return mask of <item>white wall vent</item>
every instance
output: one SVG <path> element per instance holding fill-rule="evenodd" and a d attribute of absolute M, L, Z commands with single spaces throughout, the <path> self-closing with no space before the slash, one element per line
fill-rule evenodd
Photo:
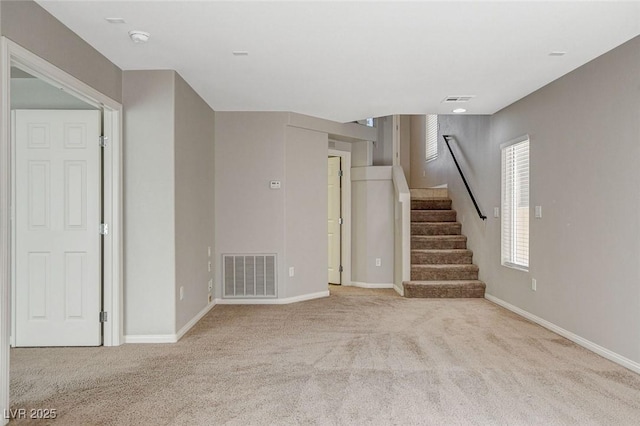
<path fill-rule="evenodd" d="M 447 96 L 442 102 L 446 103 L 463 102 L 467 102 L 471 100 L 471 99 L 475 97 L 475 95 L 460 95 L 456 96 Z"/>
<path fill-rule="evenodd" d="M 276 297 L 276 274 L 277 266 L 275 254 L 223 254 L 224 298 L 251 298 Z"/>

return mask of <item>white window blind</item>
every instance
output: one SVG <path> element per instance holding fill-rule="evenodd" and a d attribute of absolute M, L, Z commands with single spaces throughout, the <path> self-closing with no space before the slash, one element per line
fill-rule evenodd
<path fill-rule="evenodd" d="M 438 131 L 438 115 L 426 115 L 426 138 L 425 142 L 426 152 L 426 161 L 430 161 L 436 159 L 438 156 L 438 147 L 437 143 Z"/>
<path fill-rule="evenodd" d="M 528 269 L 529 263 L 529 138 L 522 140 L 502 148 L 502 265 L 524 269 Z"/>

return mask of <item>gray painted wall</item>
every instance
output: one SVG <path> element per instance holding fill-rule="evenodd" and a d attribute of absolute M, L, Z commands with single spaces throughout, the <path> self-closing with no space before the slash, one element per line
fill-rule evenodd
<path fill-rule="evenodd" d="M 213 248 L 214 212 L 213 163 L 214 112 L 175 71 L 125 71 L 123 81 L 124 93 L 125 179 L 125 335 L 170 335 L 177 332 L 208 305 L 208 282 L 213 273 L 208 272 L 208 247 Z M 184 298 L 180 301 L 180 287 L 184 287 Z"/>
<path fill-rule="evenodd" d="M 374 166 L 370 167 L 352 168 L 352 280 L 357 283 L 374 284 L 393 284 L 394 277 L 394 192 L 390 166 Z M 381 258 L 381 266 L 376 266 L 376 258 Z"/>
<path fill-rule="evenodd" d="M 329 139 L 365 137 L 375 136 L 371 129 L 306 117 L 291 113 L 257 112 L 216 112 L 215 143 L 215 202 L 216 206 L 215 229 L 215 269 L 216 297 L 222 297 L 221 254 L 276 253 L 278 257 L 278 298 L 286 298 L 327 291 L 327 163 Z M 281 180 L 282 188 L 276 191 L 269 188 L 270 180 Z M 295 276 L 289 279 L 287 270 L 291 266 L 295 268 Z"/>
<path fill-rule="evenodd" d="M 474 117 L 446 117 L 441 122 L 441 131 L 457 134 L 467 167 L 482 207 L 489 213 L 500 204 L 500 144 L 524 134 L 530 134 L 531 188 L 531 218 L 535 204 L 542 206 L 543 218 L 530 221 L 530 272 L 522 272 L 500 266 L 500 221 L 491 214 L 485 224 L 478 219 L 470 202 L 464 200 L 458 187 L 451 187 L 457 181 L 452 164 L 435 174 L 429 184 L 449 182 L 455 207 L 466 220 L 463 227 L 480 270 L 480 278 L 486 281 L 488 293 L 636 362 L 640 362 L 640 273 L 637 260 L 640 256 L 640 199 L 637 194 L 640 179 L 640 88 L 638 81 L 640 66 L 640 36 L 568 74 L 490 117 L 489 138 L 485 119 Z M 531 290 L 531 278 L 537 278 L 537 292 Z"/>
<path fill-rule="evenodd" d="M 214 112 L 190 86 L 179 75 L 175 74 L 175 219 L 176 327 L 177 332 L 208 305 L 208 281 L 213 278 L 213 271 L 208 272 L 207 261 L 213 261 L 214 237 Z M 179 301 L 179 286 L 184 286 L 184 299 Z M 212 249 L 211 257 L 208 256 L 207 247 Z"/>
<path fill-rule="evenodd" d="M 384 117 L 380 117 L 376 119 L 376 126 L 378 133 L 377 141 L 373 145 L 373 166 L 388 166 L 392 165 L 393 159 L 393 116 L 386 116 Z"/>
<path fill-rule="evenodd" d="M 327 151 L 328 137 L 327 133 L 291 127 L 285 129 L 286 145 L 285 159 L 286 173 L 285 197 L 286 214 L 286 268 L 295 267 L 295 277 L 287 276 L 286 289 L 287 298 L 327 291 L 328 284 L 327 269 L 328 261 L 327 238 L 327 179 L 328 155 Z"/>
<path fill-rule="evenodd" d="M 122 102 L 122 71 L 69 29 L 32 0 L 23 1 L 0 1 L 2 12 L 1 34 L 30 51 L 118 102 Z"/>
<path fill-rule="evenodd" d="M 400 115 L 400 130 L 399 135 L 400 141 L 399 164 L 403 169 L 405 177 L 410 189 L 411 187 L 411 181 L 410 183 L 411 175 L 411 115 Z"/>
<path fill-rule="evenodd" d="M 174 175 L 175 171 L 174 126 L 174 71 L 125 71 L 123 76 L 124 130 L 124 223 L 125 335 L 175 334 L 175 286 L 176 269 L 175 238 L 176 208 Z"/>
<path fill-rule="evenodd" d="M 276 253 L 278 265 L 278 295 L 286 298 L 285 251 L 285 193 L 287 186 L 285 179 L 285 128 L 288 118 L 287 113 L 215 112 L 215 177 L 214 181 L 216 213 L 215 220 L 215 269 L 216 297 L 222 297 L 222 277 L 221 254 L 262 253 Z M 281 180 L 283 189 L 273 190 L 268 187 L 271 180 Z"/>
<path fill-rule="evenodd" d="M 410 188 L 424 188 L 428 187 L 426 181 L 426 169 L 427 163 L 425 159 L 426 153 L 425 151 L 426 115 L 410 115 L 410 167 L 408 182 Z M 442 154 L 442 145 L 440 140 L 438 140 L 438 152 L 439 158 Z M 436 176 L 435 171 L 432 167 L 428 177 L 433 179 Z"/>

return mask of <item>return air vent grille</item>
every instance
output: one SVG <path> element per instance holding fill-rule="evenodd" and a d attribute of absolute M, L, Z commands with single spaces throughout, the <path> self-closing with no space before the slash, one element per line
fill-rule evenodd
<path fill-rule="evenodd" d="M 223 254 L 224 298 L 249 298 L 276 297 L 276 254 Z"/>
<path fill-rule="evenodd" d="M 442 101 L 445 103 L 452 103 L 467 102 L 471 100 L 471 99 L 475 97 L 474 95 L 460 95 L 456 96 L 448 96 Z"/>

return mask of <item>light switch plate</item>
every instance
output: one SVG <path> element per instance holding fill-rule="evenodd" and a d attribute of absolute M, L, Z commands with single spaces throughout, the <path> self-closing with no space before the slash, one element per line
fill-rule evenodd
<path fill-rule="evenodd" d="M 535 206 L 535 218 L 542 218 L 542 207 L 540 206 Z"/>

